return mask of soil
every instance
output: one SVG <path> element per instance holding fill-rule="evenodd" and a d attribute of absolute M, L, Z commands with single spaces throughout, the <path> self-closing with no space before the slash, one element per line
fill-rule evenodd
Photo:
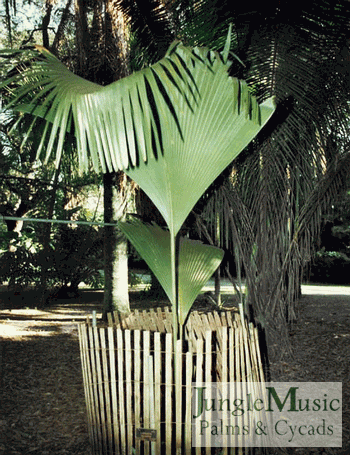
<path fill-rule="evenodd" d="M 53 301 L 50 306 L 40 309 L 35 309 L 34 295 L 28 292 L 15 295 L 4 292 L 0 294 L 0 455 L 90 455 L 81 370 L 77 322 L 85 320 L 95 309 L 101 315 L 103 293 L 83 291 L 78 299 Z M 305 292 L 300 301 L 298 321 L 290 329 L 294 357 L 272 365 L 273 381 L 341 381 L 343 386 L 343 447 L 338 449 L 333 448 L 285 449 L 284 454 L 317 454 L 350 455 L 350 288 L 312 287 L 304 288 Z M 144 308 L 150 306 L 150 302 L 139 297 L 143 295 L 135 292 L 132 296 L 132 307 Z M 230 296 L 225 296 L 223 302 L 230 304 Z M 198 305 L 206 304 L 202 298 Z"/>

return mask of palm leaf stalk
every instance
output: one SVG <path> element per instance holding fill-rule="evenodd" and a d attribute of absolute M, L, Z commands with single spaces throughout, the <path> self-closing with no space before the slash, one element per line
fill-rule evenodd
<path fill-rule="evenodd" d="M 205 48 L 188 48 L 177 42 L 170 47 L 165 57 L 150 67 L 103 87 L 80 78 L 72 73 L 44 48 L 38 48 L 31 66 L 4 83 L 12 93 L 12 98 L 6 108 L 46 119 L 47 127 L 38 150 L 39 157 L 47 140 L 46 162 L 55 151 L 56 164 L 60 161 L 67 131 L 74 132 L 77 142 L 77 152 L 80 171 L 87 172 L 92 168 L 97 172 L 109 172 L 123 170 L 143 189 L 161 213 L 167 225 L 168 230 L 133 219 L 120 223 L 121 229 L 146 261 L 161 283 L 171 302 L 174 316 L 174 337 L 179 323 L 184 324 L 191 306 L 203 285 L 215 271 L 223 256 L 222 249 L 180 238 L 179 231 L 186 218 L 198 200 L 216 178 L 249 143 L 262 128 L 274 112 L 272 98 L 259 105 L 245 82 L 229 76 L 228 39 L 223 54 L 217 53 Z"/>

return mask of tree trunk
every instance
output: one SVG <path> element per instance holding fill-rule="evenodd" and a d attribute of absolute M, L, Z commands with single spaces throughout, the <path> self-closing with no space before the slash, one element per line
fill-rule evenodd
<path fill-rule="evenodd" d="M 266 321 L 266 325 L 263 330 L 258 325 L 259 331 L 259 342 L 264 370 L 265 378 L 266 381 L 278 380 L 280 371 L 278 371 L 278 365 L 281 360 L 288 361 L 292 354 L 292 350 L 289 337 L 287 321 L 280 319 L 278 324 L 275 320 L 269 319 Z"/>
<path fill-rule="evenodd" d="M 128 314 L 130 310 L 128 290 L 128 254 L 127 241 L 117 228 L 113 226 L 105 226 L 104 249 L 105 273 L 105 285 L 104 294 L 103 317 L 105 319 L 108 312 L 117 311 L 122 314 Z M 131 197 L 127 190 L 127 180 L 126 175 L 122 172 L 110 173 L 104 175 L 104 219 L 105 223 L 115 223 L 124 217 L 127 207 L 131 208 Z"/>
<path fill-rule="evenodd" d="M 44 232 L 42 244 L 43 247 L 42 252 L 42 257 L 41 272 L 39 290 L 39 294 L 41 297 L 41 302 L 44 306 L 46 302 L 47 280 L 47 274 L 49 266 L 50 260 L 50 241 L 52 224 L 47 222 L 44 226 Z M 55 203 L 56 199 L 56 195 L 58 187 L 61 164 L 61 162 L 55 172 L 52 186 L 50 202 L 48 209 L 48 219 L 52 219 L 53 217 Z"/>
<path fill-rule="evenodd" d="M 128 66 L 127 28 L 122 14 L 116 6 L 113 0 L 91 2 L 90 4 L 81 0 L 75 0 L 76 31 L 76 38 L 78 50 L 78 74 L 90 80 L 105 85 L 128 75 Z M 126 239 L 121 240 L 121 233 L 113 226 L 105 226 L 104 233 L 105 289 L 103 315 L 105 319 L 107 312 L 116 311 L 127 314 L 130 310 L 128 292 L 128 275 L 127 244 Z M 129 202 L 126 189 L 127 178 L 123 172 L 104 174 L 104 223 L 115 223 L 122 218 Z M 93 16 L 92 21 L 89 21 L 89 14 Z M 131 207 L 129 211 L 135 211 Z"/>

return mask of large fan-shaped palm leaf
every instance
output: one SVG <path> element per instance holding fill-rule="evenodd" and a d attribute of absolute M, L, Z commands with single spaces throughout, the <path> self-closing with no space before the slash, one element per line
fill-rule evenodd
<path fill-rule="evenodd" d="M 90 82 L 73 74 L 45 49 L 40 48 L 44 58 L 37 62 L 22 77 L 26 82 L 17 92 L 9 106 L 48 119 L 52 124 L 50 138 L 46 153 L 47 160 L 55 146 L 56 160 L 60 160 L 66 132 L 73 118 L 78 145 L 79 167 L 85 171 L 89 169 L 88 149 L 95 169 L 108 172 L 124 169 L 147 193 L 159 209 L 170 228 L 177 232 L 194 204 L 217 176 L 254 137 L 271 115 L 274 109 L 270 100 L 260 106 L 250 94 L 246 83 L 228 76 L 229 65 L 220 55 L 203 48 L 192 50 L 178 44 L 170 48 L 166 57 L 151 67 L 104 87 Z M 19 103 L 36 89 L 41 89 L 28 105 Z M 54 141 L 58 135 L 58 145 Z M 45 144 L 44 136 L 41 145 Z"/>
<path fill-rule="evenodd" d="M 211 183 L 255 136 L 275 110 L 270 99 L 260 107 L 245 83 L 229 76 L 228 45 L 222 55 L 203 48 L 190 49 L 176 42 L 169 50 L 165 57 L 154 65 L 105 87 L 87 81 L 71 73 L 52 55 L 44 49 L 39 49 L 41 55 L 23 74 L 12 79 L 7 84 L 20 83 L 8 107 L 48 120 L 49 141 L 46 156 L 47 160 L 55 148 L 56 160 L 60 159 L 66 132 L 74 127 L 77 143 L 80 169 L 89 170 L 90 156 L 95 170 L 104 172 L 124 169 L 128 175 L 134 179 L 153 201 L 165 219 L 170 231 L 170 262 L 173 303 L 179 315 L 178 298 L 175 238 L 181 226 L 192 208 Z M 43 136 L 42 145 L 46 142 Z"/>

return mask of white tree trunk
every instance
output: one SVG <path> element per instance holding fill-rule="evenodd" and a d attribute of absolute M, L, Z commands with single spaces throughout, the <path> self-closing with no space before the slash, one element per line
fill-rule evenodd
<path fill-rule="evenodd" d="M 104 311 L 104 318 L 107 312 L 116 311 L 122 314 L 126 314 L 130 312 L 128 288 L 128 251 L 127 240 L 121 236 L 120 232 L 117 227 L 111 226 L 105 226 L 104 252 L 105 270 Z M 120 220 L 125 216 L 126 211 L 133 212 L 133 198 L 130 193 L 126 176 L 122 171 L 115 174 L 106 174 L 104 177 L 104 217 L 106 223 L 115 223 Z"/>

